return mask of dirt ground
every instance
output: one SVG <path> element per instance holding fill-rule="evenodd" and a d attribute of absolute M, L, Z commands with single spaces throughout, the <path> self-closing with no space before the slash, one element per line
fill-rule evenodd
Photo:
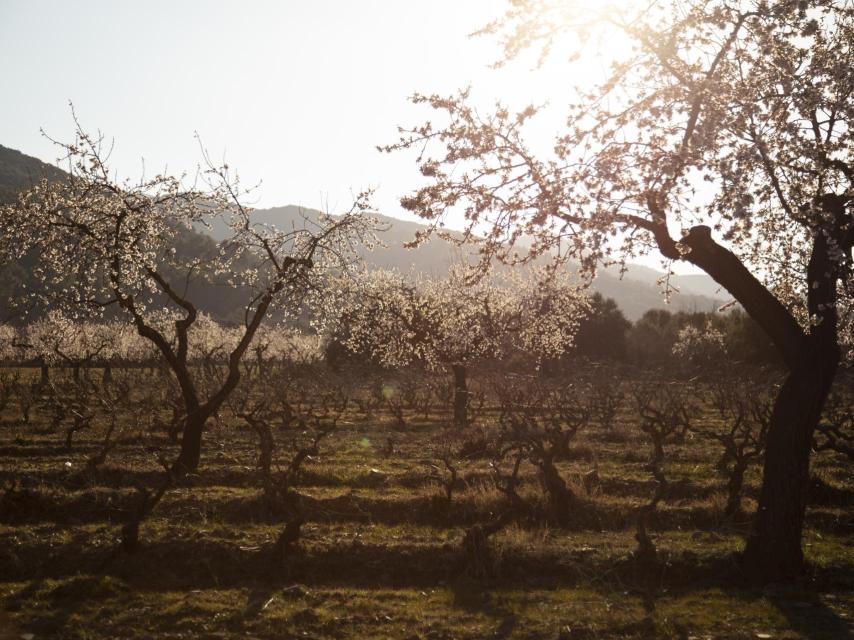
<path fill-rule="evenodd" d="M 723 517 L 725 479 L 713 467 L 720 453 L 712 442 L 693 436 L 669 447 L 665 466 L 671 485 L 650 526 L 659 554 L 654 564 L 635 562 L 633 509 L 648 499 L 654 483 L 645 468 L 649 447 L 627 413 L 608 431 L 594 426 L 579 433 L 558 468 L 579 500 L 569 522 L 562 526 L 522 518 L 491 538 L 487 572 L 477 577 L 467 570 L 459 548 L 466 528 L 495 518 L 505 499 L 493 488 L 488 459 L 473 457 L 460 463 L 460 478 L 450 504 L 435 480 L 438 448 L 451 437 L 441 418 L 406 415 L 403 427 L 383 411 L 369 417 L 354 411 L 303 469 L 298 488 L 306 515 L 301 540 L 282 562 L 271 550 L 283 523 L 262 507 L 255 435 L 226 412 L 207 432 L 201 469 L 167 494 L 141 529 L 142 546 L 133 555 L 119 551 L 118 538 L 124 510 L 139 485 L 153 487 L 163 472 L 156 455 L 170 459 L 175 449 L 164 433 L 149 431 L 147 415 L 165 410 L 140 404 L 121 419 L 120 443 L 97 470 L 86 470 L 86 461 L 100 446 L 106 424 L 101 418 L 77 434 L 67 450 L 64 428 L 50 429 L 45 411 L 34 410 L 30 424 L 23 424 L 17 408 L 9 404 L 0 423 L 0 611 L 0 638 L 425 638 L 550 638 L 839 639 L 854 636 L 854 484 L 850 464 L 827 452 L 814 457 L 814 485 L 804 541 L 810 570 L 800 582 L 757 589 L 746 583 L 736 562 L 755 503 L 759 469 L 750 468 L 743 517 Z M 533 470 L 525 470 L 520 493 L 535 503 L 543 500 Z M 588 496 L 581 480 L 596 459 L 600 481 Z M 288 434 L 275 434 L 284 447 Z"/>

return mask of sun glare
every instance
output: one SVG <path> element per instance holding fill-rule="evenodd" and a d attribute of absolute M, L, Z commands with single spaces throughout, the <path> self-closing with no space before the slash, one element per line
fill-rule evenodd
<path fill-rule="evenodd" d="M 154 638 L 479 639 L 850 638 L 854 616 L 854 474 L 854 0 L 180 0 L 0 1 L 0 56 L 7 99 L 0 101 L 0 640 Z"/>

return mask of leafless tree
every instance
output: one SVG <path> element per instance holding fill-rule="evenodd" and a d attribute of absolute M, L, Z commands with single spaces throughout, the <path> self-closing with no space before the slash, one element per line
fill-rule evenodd
<path fill-rule="evenodd" d="M 764 452 L 773 405 L 773 398 L 768 394 L 769 390 L 743 380 L 722 382 L 715 385 L 715 398 L 722 424 L 719 428 L 701 424 L 692 427 L 701 434 L 718 442 L 723 448 L 723 453 L 717 467 L 727 475 L 727 501 L 724 513 L 728 516 L 734 516 L 741 513 L 741 503 L 744 477 L 749 465 L 760 459 Z"/>
<path fill-rule="evenodd" d="M 824 418 L 819 424 L 813 446 L 815 451 L 832 451 L 845 456 L 850 460 L 854 460 L 854 399 L 850 394 L 844 394 L 841 390 L 832 394 L 829 399 L 825 411 Z"/>
<path fill-rule="evenodd" d="M 651 456 L 646 468 L 651 474 L 655 482 L 655 487 L 649 502 L 640 506 L 636 511 L 636 539 L 638 543 L 635 557 L 644 562 L 654 560 L 656 556 L 656 547 L 648 533 L 648 521 L 666 495 L 669 484 L 664 470 L 665 454 L 665 445 L 684 436 L 690 430 L 693 409 L 683 388 L 674 383 L 658 382 L 637 383 L 631 391 L 640 420 L 639 427 L 648 438 L 651 445 Z"/>

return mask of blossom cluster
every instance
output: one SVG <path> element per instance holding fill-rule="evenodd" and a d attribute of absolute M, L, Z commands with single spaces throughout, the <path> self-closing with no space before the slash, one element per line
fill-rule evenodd
<path fill-rule="evenodd" d="M 50 366 L 92 364 L 109 364 L 147 365 L 161 357 L 155 346 L 137 332 L 133 326 L 119 320 L 99 321 L 75 319 L 58 311 L 52 311 L 42 318 L 22 327 L 5 324 L 0 326 L 0 361 L 15 364 L 38 361 Z M 256 353 L 262 353 L 264 360 L 300 364 L 316 362 L 322 357 L 324 344 L 322 337 L 281 324 L 264 326 L 257 334 L 253 343 Z M 189 362 L 223 362 L 239 342 L 243 334 L 242 327 L 217 322 L 206 314 L 201 314 L 190 330 Z M 169 336 L 173 345 L 177 342 L 174 329 L 174 320 L 161 313 L 158 323 L 163 334 Z"/>
<path fill-rule="evenodd" d="M 467 365 L 483 359 L 499 358 L 518 350 L 539 358 L 560 355 L 572 346 L 579 322 L 587 310 L 587 301 L 582 289 L 568 275 L 542 270 L 509 273 L 470 281 L 470 271 L 456 264 L 443 279 L 416 273 L 408 277 L 396 271 L 384 270 L 367 271 L 334 279 L 315 300 L 316 314 L 322 321 L 324 331 L 340 340 L 353 352 L 368 354 L 386 366 L 399 367 L 419 361 L 434 369 L 457 365 Z"/>

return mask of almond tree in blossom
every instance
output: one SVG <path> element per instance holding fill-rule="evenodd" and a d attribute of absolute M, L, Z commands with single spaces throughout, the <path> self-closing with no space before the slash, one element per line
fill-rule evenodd
<path fill-rule="evenodd" d="M 452 96 L 414 95 L 413 102 L 436 110 L 433 121 L 401 130 L 401 139 L 387 150 L 414 149 L 427 184 L 401 200 L 404 207 L 422 216 L 437 230 L 450 212 L 462 212 L 468 224 L 467 240 L 478 243 L 483 260 L 517 261 L 518 239 L 533 238 L 527 258 L 547 253 L 577 260 L 590 275 L 600 265 L 655 251 L 668 260 L 697 266 L 723 286 L 771 338 L 789 369 L 769 424 L 762 486 L 754 528 L 744 552 L 745 566 L 756 578 L 770 580 L 799 573 L 803 567 L 802 537 L 813 435 L 840 362 L 841 346 L 850 345 L 854 219 L 854 73 L 854 10 L 846 0 L 713 0 L 663 0 L 631 5 L 622 13 L 607 5 L 573 0 L 515 0 L 505 15 L 485 27 L 484 34 L 497 38 L 504 49 L 500 65 L 529 53 L 566 61 L 565 82 L 571 83 L 596 42 L 614 62 L 599 83 L 579 88 L 550 152 L 535 154 L 527 134 L 539 108 L 477 110 L 467 90 Z M 629 42 L 622 56 L 608 43 Z"/>
<path fill-rule="evenodd" d="M 14 259 L 33 251 L 38 258 L 35 274 L 45 286 L 38 293 L 69 318 L 95 318 L 114 307 L 125 321 L 154 346 L 179 386 L 186 413 L 180 452 L 167 469 L 164 479 L 153 492 L 143 491 L 123 529 L 123 546 L 130 551 L 137 546 L 139 525 L 168 488 L 199 466 L 205 422 L 219 409 L 240 381 L 242 360 L 261 324 L 274 308 L 296 311 L 317 273 L 329 268 L 346 269 L 355 259 L 354 249 L 371 235 L 373 221 L 367 214 L 367 194 L 361 194 L 345 215 L 325 217 L 316 225 L 284 232 L 254 224 L 251 210 L 241 203 L 246 194 L 237 175 L 227 166 L 214 166 L 204 153 L 205 164 L 191 181 L 185 176 L 159 174 L 136 181 L 117 179 L 107 164 L 109 154 L 102 137 L 89 135 L 78 126 L 75 141 L 59 144 L 68 173 L 66 181 L 42 182 L 19 196 L 18 202 L 0 208 L 0 257 Z M 202 389 L 198 370 L 190 365 L 194 347 L 194 327 L 200 319 L 199 310 L 187 293 L 191 280 L 226 276 L 230 284 L 251 292 L 244 306 L 243 321 L 223 355 L 227 372 L 216 386 Z M 232 234 L 210 253 L 188 259 L 176 251 L 176 240 L 194 226 L 204 224 L 216 215 L 226 219 Z"/>

